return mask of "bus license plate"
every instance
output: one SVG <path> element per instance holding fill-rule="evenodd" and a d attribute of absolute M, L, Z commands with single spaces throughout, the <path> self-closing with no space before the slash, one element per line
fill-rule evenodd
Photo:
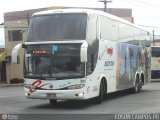
<path fill-rule="evenodd" d="M 56 94 L 54 93 L 48 93 L 45 95 L 49 98 L 55 98 L 56 96 Z"/>

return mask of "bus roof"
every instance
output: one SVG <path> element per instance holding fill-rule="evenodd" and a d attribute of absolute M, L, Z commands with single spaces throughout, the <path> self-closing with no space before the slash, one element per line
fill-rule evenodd
<path fill-rule="evenodd" d="M 132 26 L 145 31 L 149 33 L 150 33 L 150 32 L 146 30 L 135 24 L 131 23 L 128 21 L 116 16 L 110 14 L 99 10 L 87 9 L 77 9 L 73 8 L 75 9 L 71 8 L 67 8 L 69 9 L 57 9 L 49 10 L 38 12 L 33 14 L 33 16 L 38 15 L 45 15 L 49 14 L 62 13 L 67 13 L 65 14 L 70 13 L 85 13 L 89 15 L 90 14 L 94 14 L 101 15 L 113 20 L 118 21 L 122 23 L 124 23 Z"/>

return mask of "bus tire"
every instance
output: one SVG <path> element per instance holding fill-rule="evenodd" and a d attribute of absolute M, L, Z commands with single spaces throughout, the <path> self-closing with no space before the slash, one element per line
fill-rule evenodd
<path fill-rule="evenodd" d="M 49 100 L 50 104 L 50 105 L 54 105 L 58 102 L 57 101 L 56 99 L 51 99 Z"/>
<path fill-rule="evenodd" d="M 100 85 L 99 94 L 95 99 L 95 103 L 97 104 L 101 104 L 103 101 L 104 93 L 103 82 L 101 81 Z"/>
<path fill-rule="evenodd" d="M 139 93 L 140 92 L 142 88 L 142 83 L 140 79 L 139 81 L 139 77 L 136 77 L 135 84 L 132 90 L 134 94 L 135 93 Z"/>
<path fill-rule="evenodd" d="M 142 90 L 142 84 L 143 86 L 142 77 L 139 81 L 139 85 L 138 92 L 141 92 Z"/>

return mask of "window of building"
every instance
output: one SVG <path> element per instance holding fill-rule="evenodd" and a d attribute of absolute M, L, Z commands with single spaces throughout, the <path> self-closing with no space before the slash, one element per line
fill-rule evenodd
<path fill-rule="evenodd" d="M 8 31 L 9 41 L 21 41 L 22 39 L 22 30 L 10 30 L 12 31 Z"/>

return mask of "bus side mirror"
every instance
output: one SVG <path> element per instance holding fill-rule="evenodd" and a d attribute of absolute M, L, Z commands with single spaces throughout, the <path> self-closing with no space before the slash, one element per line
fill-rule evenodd
<path fill-rule="evenodd" d="M 11 63 L 13 63 L 17 64 L 18 62 L 18 58 L 17 60 L 18 56 L 17 58 L 19 50 L 21 47 L 22 49 L 22 44 L 20 44 L 22 43 L 18 44 L 13 48 L 12 53 L 11 59 Z"/>
<path fill-rule="evenodd" d="M 81 46 L 80 55 L 81 58 L 81 62 L 87 62 L 87 55 L 88 43 L 85 41 Z"/>

